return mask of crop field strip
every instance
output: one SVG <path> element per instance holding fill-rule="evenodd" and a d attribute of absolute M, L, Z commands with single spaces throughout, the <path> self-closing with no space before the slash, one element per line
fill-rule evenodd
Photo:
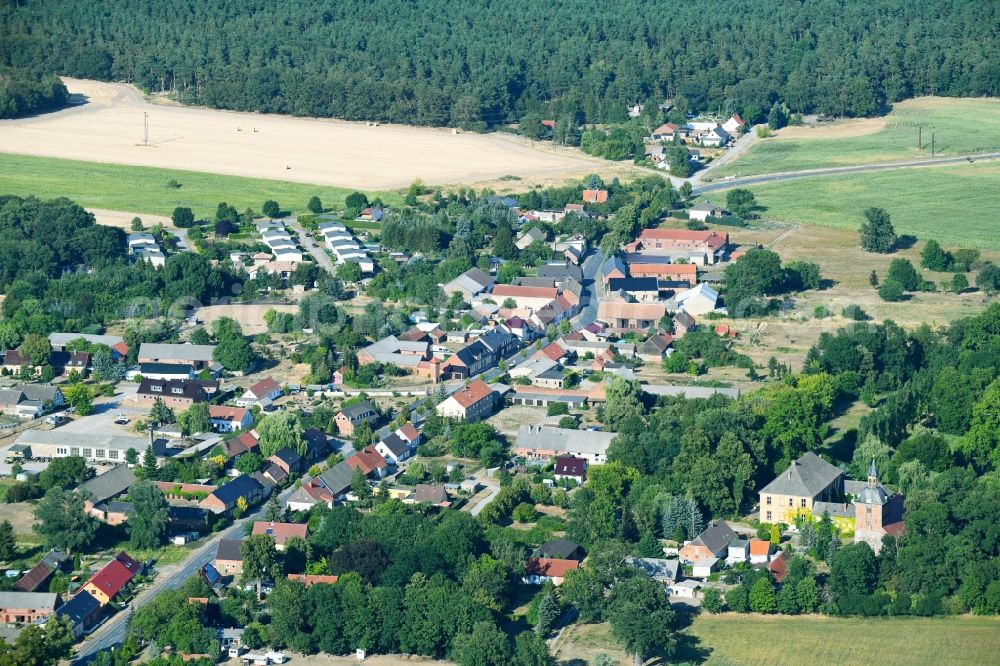
<path fill-rule="evenodd" d="M 776 137 L 758 141 L 745 155 L 721 168 L 713 177 L 784 172 L 829 167 L 912 160 L 931 157 L 931 141 L 934 134 L 934 156 L 970 154 L 1000 149 L 1000 100 L 992 98 L 921 98 L 900 103 L 885 117 L 880 130 L 877 123 L 870 125 L 875 131 L 855 135 L 850 129 L 869 121 L 845 121 L 842 127 L 846 136 L 837 137 L 838 123 L 822 124 L 813 129 L 790 127 L 780 131 Z M 917 147 L 918 137 L 922 148 Z"/>

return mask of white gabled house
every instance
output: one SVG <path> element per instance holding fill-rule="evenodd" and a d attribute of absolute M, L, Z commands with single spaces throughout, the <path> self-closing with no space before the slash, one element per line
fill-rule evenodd
<path fill-rule="evenodd" d="M 282 390 L 277 381 L 270 377 L 267 377 L 249 388 L 235 401 L 236 407 L 249 408 L 255 405 L 259 405 L 263 408 L 269 406 L 274 400 L 282 395 Z"/>
<path fill-rule="evenodd" d="M 396 464 L 411 457 L 415 451 L 420 441 L 420 434 L 411 423 L 407 422 L 404 426 L 382 437 L 375 447 L 376 451 L 392 464 Z"/>

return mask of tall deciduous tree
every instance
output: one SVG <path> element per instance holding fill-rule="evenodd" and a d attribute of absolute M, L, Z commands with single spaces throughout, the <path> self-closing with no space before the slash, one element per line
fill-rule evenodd
<path fill-rule="evenodd" d="M 177 421 L 185 434 L 192 434 L 202 432 L 209 432 L 211 429 L 211 423 L 209 415 L 209 409 L 207 403 L 194 403 L 178 416 Z"/>
<path fill-rule="evenodd" d="M 963 442 L 963 448 L 970 460 L 980 469 L 986 469 L 991 463 L 994 469 L 1000 469 L 1000 378 L 991 383 L 978 401 L 974 404 L 969 430 Z"/>
<path fill-rule="evenodd" d="M 263 204 L 261 209 L 264 214 L 270 218 L 277 218 L 280 214 L 280 206 L 275 200 L 266 200 Z"/>
<path fill-rule="evenodd" d="M 514 653 L 512 663 L 516 666 L 553 666 L 554 660 L 550 654 L 546 643 L 540 636 L 526 632 L 522 632 L 515 637 Z"/>
<path fill-rule="evenodd" d="M 213 359 L 224 366 L 228 370 L 236 372 L 246 372 L 256 360 L 256 356 L 249 342 L 240 335 L 223 339 L 213 351 Z"/>
<path fill-rule="evenodd" d="M 871 593 L 875 586 L 878 574 L 875 555 L 868 543 L 858 542 L 842 548 L 833 555 L 830 561 L 830 572 L 829 585 L 836 598 L 840 598 L 850 595 L 866 595 Z"/>
<path fill-rule="evenodd" d="M 269 416 L 259 423 L 256 429 L 259 437 L 261 453 L 265 458 L 272 455 L 285 446 L 302 455 L 306 452 L 306 443 L 302 436 L 303 429 L 299 416 L 292 411 L 284 411 Z"/>
<path fill-rule="evenodd" d="M 45 495 L 35 507 L 34 514 L 38 521 L 33 528 L 45 541 L 49 547 L 57 548 L 71 553 L 90 544 L 94 538 L 98 525 L 97 521 L 84 510 L 84 498 L 81 494 L 56 487 L 47 490 Z"/>
<path fill-rule="evenodd" d="M 655 652 L 671 655 L 676 647 L 675 616 L 662 585 L 645 576 L 636 576 L 617 583 L 611 591 L 609 616 L 613 635 L 634 658 L 636 666 L 641 666 L 647 656 Z"/>
<path fill-rule="evenodd" d="M 952 259 L 949 253 L 943 250 L 940 245 L 935 239 L 928 240 L 921 252 L 921 266 L 930 270 L 942 272 L 950 270 L 952 263 Z"/>
<path fill-rule="evenodd" d="M 259 597 L 262 581 L 267 577 L 276 578 L 280 571 L 280 567 L 276 552 L 275 541 L 271 536 L 262 534 L 251 536 L 244 540 L 240 548 L 243 559 L 242 577 L 244 581 L 253 581 L 256 586 Z"/>
<path fill-rule="evenodd" d="M 866 221 L 861 224 L 860 235 L 861 246 L 865 251 L 879 253 L 888 253 L 893 251 L 897 237 L 888 212 L 881 208 L 870 207 L 863 211 Z"/>
<path fill-rule="evenodd" d="M 471 633 L 456 636 L 454 648 L 455 658 L 458 666 L 506 666 L 510 663 L 511 655 L 510 645 L 506 635 L 492 622 L 485 621 L 476 623 L 473 627 Z"/>
<path fill-rule="evenodd" d="M 729 211 L 738 216 L 743 218 L 747 218 L 753 215 L 757 209 L 757 203 L 754 194 L 749 190 L 742 188 L 736 188 L 726 192 L 726 207 Z"/>
<path fill-rule="evenodd" d="M 762 576 L 754 583 L 749 592 L 749 602 L 752 612 L 769 614 L 777 611 L 777 601 L 773 584 L 768 577 Z"/>
<path fill-rule="evenodd" d="M 517 252 L 510 225 L 506 220 L 501 220 L 497 225 L 496 234 L 493 241 L 493 251 L 496 256 L 506 259 L 512 259 L 516 257 Z"/>
<path fill-rule="evenodd" d="M 726 268 L 724 284 L 727 307 L 731 314 L 736 314 L 752 312 L 754 299 L 779 293 L 783 287 L 783 274 L 780 257 L 774 252 L 764 249 L 752 249 Z"/>
<path fill-rule="evenodd" d="M 144 480 L 136 483 L 130 490 L 130 500 L 132 504 L 132 511 L 127 522 L 131 545 L 136 548 L 145 549 L 151 549 L 160 545 L 167 533 L 169 520 L 169 507 L 161 491 L 151 481 Z"/>
<path fill-rule="evenodd" d="M 35 334 L 28 334 L 22 343 L 20 349 L 21 354 L 25 357 L 32 366 L 41 366 L 47 363 L 52 352 L 52 348 L 48 339 L 42 336 Z"/>
<path fill-rule="evenodd" d="M 611 378 L 607 388 L 607 400 L 601 411 L 601 420 L 611 430 L 616 430 L 629 419 L 637 416 L 641 416 L 643 412 L 643 407 L 640 400 L 641 390 L 637 381 L 632 381 L 616 376 Z"/>
<path fill-rule="evenodd" d="M 191 208 L 187 207 L 176 207 L 172 213 L 171 218 L 174 225 L 179 228 L 188 228 L 194 226 L 195 217 Z"/>
<path fill-rule="evenodd" d="M 56 487 L 68 490 L 78 486 L 93 475 L 93 470 L 87 467 L 85 460 L 79 456 L 67 456 L 62 458 L 56 458 L 50 461 L 49 465 L 39 474 L 39 484 L 46 489 Z"/>

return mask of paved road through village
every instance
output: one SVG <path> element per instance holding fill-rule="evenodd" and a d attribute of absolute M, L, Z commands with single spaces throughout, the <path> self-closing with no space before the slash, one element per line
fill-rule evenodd
<path fill-rule="evenodd" d="M 132 608 L 139 607 L 164 590 L 177 589 L 187 580 L 198 572 L 204 565 L 213 561 L 218 542 L 225 538 L 243 538 L 245 523 L 263 519 L 264 510 L 263 506 L 254 513 L 235 521 L 231 527 L 212 536 L 173 572 L 168 574 L 161 574 L 160 578 L 139 594 L 131 604 Z M 125 637 L 130 611 L 124 610 L 113 617 L 80 645 L 77 653 L 71 662 L 75 666 L 86 664 L 100 652 L 109 650 L 121 644 Z M 295 486 L 290 486 L 279 495 L 279 500 L 283 502 L 295 491 Z"/>

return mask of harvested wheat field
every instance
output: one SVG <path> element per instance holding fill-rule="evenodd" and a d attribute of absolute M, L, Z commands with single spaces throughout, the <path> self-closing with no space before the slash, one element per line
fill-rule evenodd
<path fill-rule="evenodd" d="M 418 178 L 428 183 L 477 183 L 510 174 L 522 177 L 581 177 L 593 171 L 599 162 L 573 150 L 546 145 L 543 149 L 517 137 L 501 134 L 454 133 L 445 128 L 421 128 L 237 112 L 148 103 L 134 86 L 64 78 L 71 93 L 83 103 L 58 112 L 20 119 L 0 121 L 0 152 L 186 170 L 370 190 L 398 189 Z M 144 145 L 144 114 L 148 114 L 148 145 Z"/>
<path fill-rule="evenodd" d="M 877 117 L 874 118 L 848 119 L 810 125 L 787 126 L 777 131 L 776 136 L 782 139 L 809 139 L 848 138 L 867 135 L 881 131 L 886 125 L 886 117 Z"/>
<path fill-rule="evenodd" d="M 131 225 L 132 221 L 135 217 L 139 217 L 147 228 L 158 223 L 167 229 L 174 229 L 172 219 L 166 216 L 143 213 L 117 211 L 87 207 L 87 210 L 95 216 L 96 223 L 102 225 L 120 228 L 126 231 L 126 233 L 131 233 Z"/>

